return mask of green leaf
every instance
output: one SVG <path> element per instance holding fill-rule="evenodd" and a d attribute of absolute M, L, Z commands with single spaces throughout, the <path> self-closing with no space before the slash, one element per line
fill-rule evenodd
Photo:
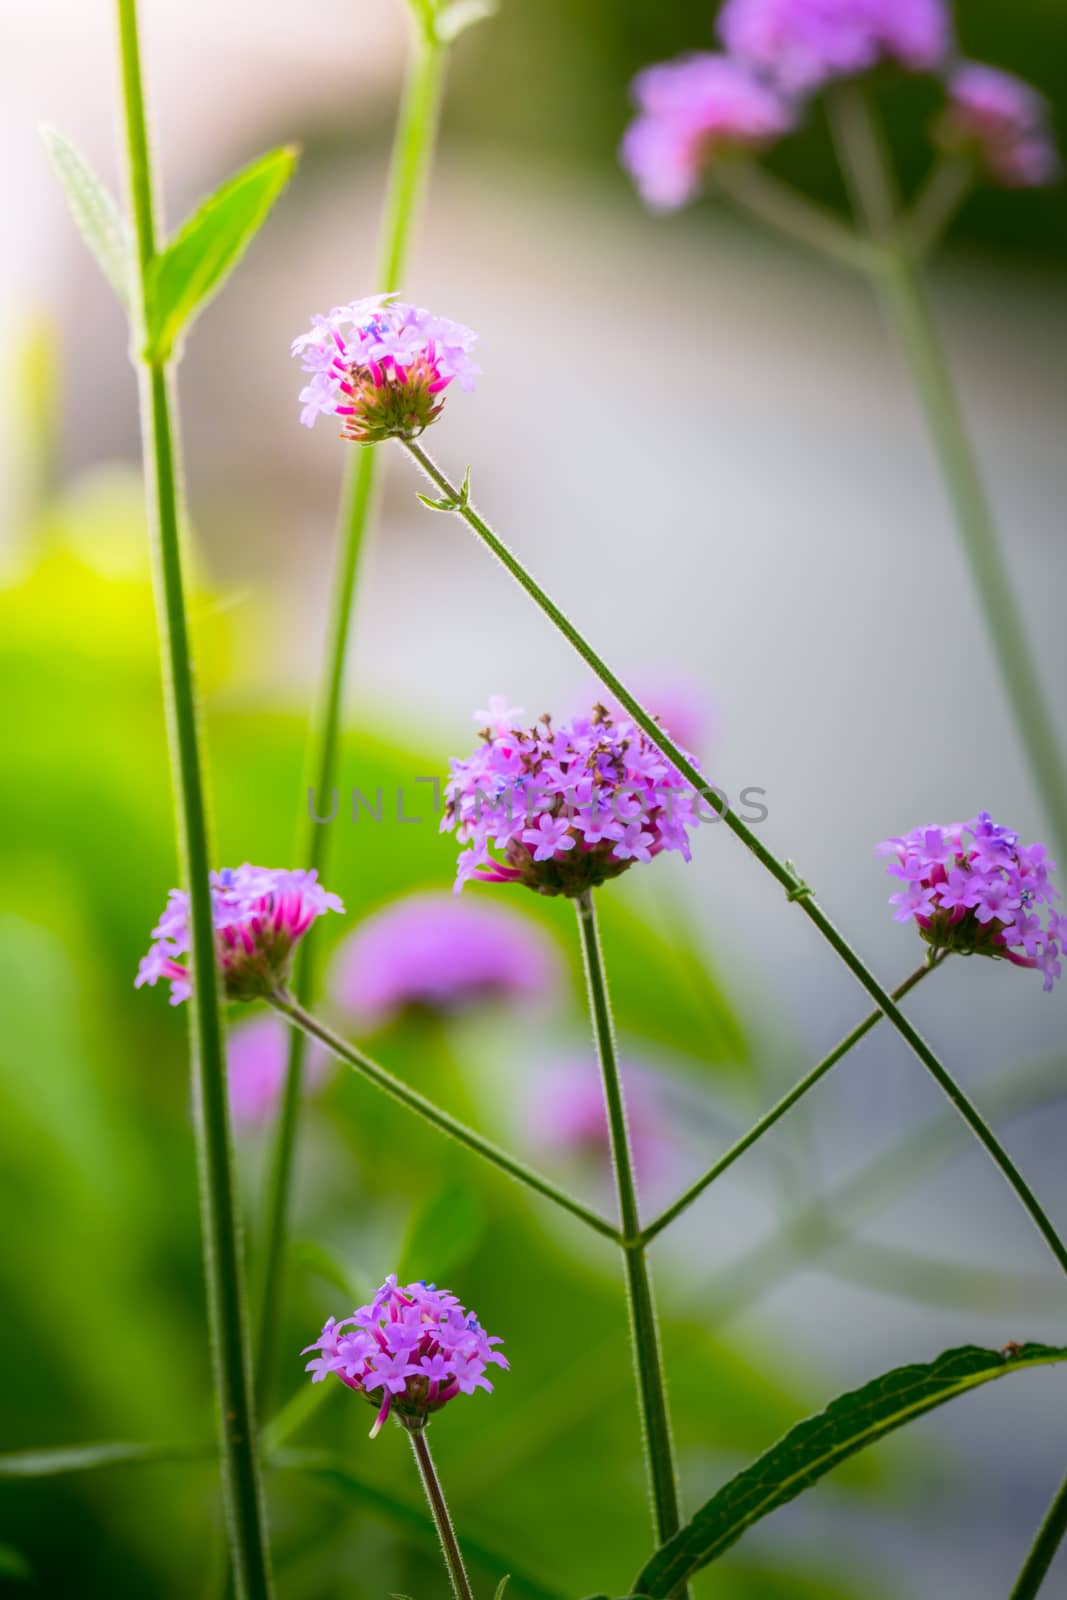
<path fill-rule="evenodd" d="M 150 267 L 146 291 L 147 359 L 161 363 L 169 359 L 183 329 L 218 290 L 241 257 L 287 183 L 295 167 L 298 151 L 294 145 L 268 152 L 228 180 L 194 212 Z"/>
<path fill-rule="evenodd" d="M 510 1580 L 510 1575 L 505 1575 L 500 1581 L 494 1593 L 494 1600 L 503 1600 L 504 1593 Z"/>
<path fill-rule="evenodd" d="M 210 1456 L 210 1450 L 193 1447 L 171 1447 L 148 1444 L 104 1443 L 37 1450 L 27 1450 L 0 1455 L 0 1478 L 31 1478 L 62 1475 L 118 1465 L 204 1459 Z"/>
<path fill-rule="evenodd" d="M 476 1249 L 485 1231 L 487 1220 L 484 1206 L 478 1193 L 472 1185 L 448 1180 L 410 1218 L 397 1269 L 401 1283 L 418 1278 L 431 1271 L 437 1281 L 447 1281 L 450 1274 L 469 1259 Z"/>
<path fill-rule="evenodd" d="M 132 256 L 130 236 L 114 200 L 75 147 L 50 126 L 43 125 L 40 131 L 52 166 L 64 190 L 71 214 L 86 243 L 123 304 L 129 305 L 129 275 Z"/>
<path fill-rule="evenodd" d="M 956 1396 L 1021 1368 L 1067 1360 L 1067 1348 L 1029 1344 L 1006 1347 L 1003 1353 L 967 1345 L 944 1353 L 931 1363 L 900 1367 L 833 1401 L 824 1411 L 799 1423 L 749 1467 L 733 1478 L 675 1535 L 656 1552 L 634 1582 L 635 1592 L 647 1593 L 654 1600 L 663 1600 L 681 1583 L 719 1557 L 756 1522 L 800 1494 L 851 1455 Z"/>
<path fill-rule="evenodd" d="M 26 1557 L 13 1547 L 5 1543 L 0 1543 L 0 1578 L 17 1581 L 29 1581 L 33 1575 L 31 1566 Z"/>

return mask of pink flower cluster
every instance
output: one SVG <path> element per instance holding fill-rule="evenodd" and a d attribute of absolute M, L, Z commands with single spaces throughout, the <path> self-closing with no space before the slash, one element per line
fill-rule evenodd
<path fill-rule="evenodd" d="M 460 842 L 472 846 L 459 855 L 456 892 L 468 881 L 524 884 L 544 894 L 575 896 L 666 850 L 676 850 L 690 860 L 687 830 L 698 823 L 694 792 L 632 720 L 615 720 L 606 708 L 597 704 L 590 717 L 576 717 L 555 726 L 547 714 L 526 731 L 517 726 L 521 710 L 509 707 L 503 697 L 492 697 L 488 711 L 475 714 L 486 723 L 475 755 L 451 763 L 442 829 L 455 831 Z M 491 846 L 503 853 L 503 863 L 491 855 Z"/>
<path fill-rule="evenodd" d="M 807 94 L 833 79 L 861 74 L 885 60 L 909 71 L 936 71 L 945 63 L 952 43 L 949 19 L 944 0 L 728 0 L 719 17 L 718 32 L 729 52 L 765 74 L 789 94 Z"/>
<path fill-rule="evenodd" d="M 1067 943 L 1067 917 L 1050 909 L 1044 924 L 1040 910 L 1059 897 L 1049 878 L 1054 868 L 1041 843 L 1021 847 L 1016 832 L 995 824 L 986 811 L 965 823 L 917 828 L 905 836 L 888 839 L 877 846 L 879 853 L 893 857 L 887 871 L 903 885 L 890 899 L 897 921 L 915 920 L 924 939 L 936 949 L 1007 959 L 1016 965 L 1042 971 L 1047 992 L 1061 974 L 1060 952 Z"/>
<path fill-rule="evenodd" d="M 246 865 L 212 872 L 210 882 L 217 959 L 227 997 L 239 1001 L 271 996 L 286 981 L 293 949 L 316 918 L 330 910 L 343 912 L 342 901 L 317 883 L 317 873 Z M 171 1005 L 190 998 L 191 976 L 187 958 L 191 948 L 188 893 L 174 888 L 157 926 L 152 931 L 153 945 L 140 963 L 134 986 L 153 985 L 161 978 L 171 981 Z"/>
<path fill-rule="evenodd" d="M 507 1370 L 509 1361 L 494 1348 L 501 1340 L 484 1332 L 477 1319 L 461 1306 L 456 1296 L 422 1281 L 398 1287 L 396 1274 L 390 1274 L 371 1302 L 339 1322 L 329 1317 L 319 1338 L 302 1353 L 319 1352 L 306 1366 L 316 1384 L 332 1373 L 379 1409 L 370 1436 L 375 1438 L 392 1410 L 407 1429 L 423 1428 L 429 1415 L 461 1394 L 472 1394 L 478 1388 L 493 1392 L 485 1371 L 491 1363 Z"/>
<path fill-rule="evenodd" d="M 560 963 L 548 936 L 536 925 L 506 906 L 459 902 L 446 893 L 425 892 L 409 895 L 385 906 L 362 922 L 338 947 L 331 975 L 331 993 L 336 1004 L 365 1027 L 380 1027 L 407 1011 L 449 1015 L 494 1000 L 525 1003 L 545 997 L 559 985 Z"/>
<path fill-rule="evenodd" d="M 938 141 L 947 148 L 973 149 L 991 179 L 1006 187 L 1042 186 L 1054 182 L 1060 173 L 1060 161 L 1049 129 L 1048 106 L 1043 96 L 1014 75 L 986 65 L 964 61 L 949 78 L 949 105 L 934 128 Z"/>
<path fill-rule="evenodd" d="M 675 209 L 696 197 L 705 166 L 718 155 L 733 150 L 758 150 L 792 129 L 796 116 L 790 104 L 771 86 L 760 81 L 747 65 L 706 51 L 647 68 L 634 80 L 633 95 L 640 112 L 624 136 L 620 156 L 648 205 L 661 210 Z"/>
<path fill-rule="evenodd" d="M 1045 184 L 1054 180 L 1060 170 L 1043 99 L 1019 79 L 990 67 L 960 61 L 955 51 L 949 11 L 944 0 L 727 0 L 718 19 L 718 33 L 727 53 L 697 53 L 646 69 L 634 80 L 633 91 L 639 113 L 624 135 L 620 156 L 646 202 L 655 209 L 674 209 L 695 198 L 708 165 L 732 154 L 759 151 L 796 128 L 806 99 L 836 80 L 858 76 L 885 64 L 906 72 L 940 73 L 947 81 L 948 101 L 934 128 L 935 139 L 945 148 L 974 147 L 990 179 L 1009 186 Z"/>
<path fill-rule="evenodd" d="M 388 295 L 378 295 L 333 308 L 327 316 L 313 316 L 311 329 L 294 340 L 291 349 L 311 378 L 300 394 L 302 423 L 310 428 L 321 413 L 342 418 L 341 436 L 358 443 L 374 443 L 390 438 L 414 439 L 441 413 L 444 391 L 454 380 L 463 390 L 472 390 L 479 369 L 470 356 L 478 337 L 469 328 Z"/>

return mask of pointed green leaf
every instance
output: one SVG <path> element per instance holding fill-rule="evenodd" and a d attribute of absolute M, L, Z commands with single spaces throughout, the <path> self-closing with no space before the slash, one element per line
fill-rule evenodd
<path fill-rule="evenodd" d="M 32 1478 L 73 1473 L 117 1465 L 202 1459 L 210 1456 L 211 1450 L 192 1447 L 171 1447 L 148 1444 L 109 1442 L 38 1450 L 26 1450 L 0 1455 L 0 1478 Z"/>
<path fill-rule="evenodd" d="M 506 1589 L 510 1579 L 510 1575 L 505 1575 L 500 1581 L 494 1593 L 494 1600 L 502 1600 Z"/>
<path fill-rule="evenodd" d="M 267 153 L 236 174 L 200 205 L 151 265 L 146 292 L 147 359 L 158 362 L 168 360 L 183 329 L 219 289 L 248 246 L 291 176 L 297 157 L 297 148 L 289 146 Z"/>
<path fill-rule="evenodd" d="M 41 133 L 52 166 L 64 190 L 71 214 L 86 243 L 123 304 L 128 306 L 131 244 L 127 228 L 112 197 L 77 150 L 53 128 L 43 125 Z"/>
<path fill-rule="evenodd" d="M 798 1424 L 759 1459 L 727 1483 L 694 1517 L 656 1552 L 635 1581 L 634 1590 L 658 1600 L 670 1595 L 676 1586 L 718 1558 L 756 1522 L 797 1496 L 851 1455 L 903 1425 L 962 1393 L 1022 1368 L 1067 1360 L 1067 1348 L 1029 1344 L 1005 1347 L 1004 1353 L 968 1346 L 945 1352 L 932 1363 L 900 1367 L 833 1401 L 824 1411 Z"/>

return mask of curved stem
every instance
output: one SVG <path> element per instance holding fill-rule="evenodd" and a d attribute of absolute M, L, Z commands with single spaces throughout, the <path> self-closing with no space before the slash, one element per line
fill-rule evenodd
<path fill-rule="evenodd" d="M 437 1475 L 424 1428 L 413 1428 L 407 1430 L 430 1508 L 438 1533 L 455 1600 L 473 1600 L 473 1594 L 443 1491 Z"/>
<path fill-rule="evenodd" d="M 895 189 L 889 158 L 863 90 L 846 84 L 835 91 L 829 102 L 837 149 L 859 213 L 865 220 L 872 239 L 888 250 L 888 264 L 879 277 L 887 313 L 907 362 L 920 399 L 1014 717 L 1060 851 L 1067 853 L 1067 774 L 1049 704 L 1034 661 L 988 499 L 920 273 L 905 232 L 898 227 Z"/>
<path fill-rule="evenodd" d="M 611 1223 L 588 1208 L 547 1179 L 486 1139 L 389 1072 L 310 1013 L 288 993 L 278 992 L 270 1002 L 275 1009 L 309 1036 L 318 1040 L 376 1087 L 513 1178 L 574 1215 L 600 1234 L 618 1241 L 620 1234 Z"/>
<path fill-rule="evenodd" d="M 308 743 L 296 857 L 306 868 L 322 872 L 326 861 L 329 830 L 312 815 L 336 785 L 344 684 L 351 647 L 352 619 L 364 551 L 377 500 L 380 459 L 375 447 L 364 447 L 350 457 L 339 516 L 339 545 L 319 702 Z M 398 289 L 406 266 L 420 200 L 432 157 L 444 76 L 445 52 L 418 29 L 413 39 L 407 79 L 396 130 L 381 237 L 378 288 Z M 290 1035 L 286 1079 L 271 1152 L 265 1204 L 258 1304 L 257 1389 L 261 1406 L 269 1396 L 274 1364 L 274 1345 L 306 1051 L 305 1034 L 294 1028 Z M 300 947 L 294 977 L 294 991 L 305 1001 L 314 994 L 318 945 L 317 930 L 311 929 Z"/>
<path fill-rule="evenodd" d="M 601 1072 L 619 1206 L 632 1347 L 656 1537 L 660 1545 L 679 1530 L 681 1518 L 663 1364 L 649 1265 L 641 1233 L 635 1178 L 607 984 L 592 893 L 588 890 L 575 900 L 594 1035 Z"/>
<path fill-rule="evenodd" d="M 403 440 L 404 447 L 445 498 L 447 510 L 462 518 L 547 616 L 661 752 L 785 891 L 787 899 L 801 908 L 937 1082 L 994 1160 L 1034 1221 L 1063 1270 L 1067 1273 L 1067 1250 L 1027 1184 L 972 1105 L 929 1046 L 818 904 L 812 891 L 789 862 L 780 861 L 748 827 L 637 700 L 471 504 L 467 487 L 456 487 L 417 443 Z"/>
<path fill-rule="evenodd" d="M 644 1243 L 649 1243 L 684 1212 L 696 1199 L 742 1155 L 756 1143 L 866 1035 L 883 1018 L 882 1010 L 874 1010 L 858 1025 L 792 1089 L 788 1092 L 671 1205 L 642 1232 Z M 943 954 L 917 968 L 892 994 L 895 1001 L 904 997 L 937 965 L 945 958 Z"/>
<path fill-rule="evenodd" d="M 217 982 L 213 919 L 209 885 L 210 851 L 185 599 L 179 513 L 178 471 L 168 378 L 160 366 L 139 363 L 146 487 L 171 765 L 176 800 L 181 880 L 188 887 L 193 981 L 189 1003 L 204 1262 L 229 1549 L 239 1597 L 261 1600 L 271 1594 L 268 1542 L 260 1479 L 244 1293 L 242 1253 L 225 1073 L 225 1051 Z M 151 170 L 145 114 L 135 0 L 117 0 L 125 112 L 126 149 L 139 267 L 133 332 L 136 348 L 143 348 L 145 279 L 156 252 Z"/>
<path fill-rule="evenodd" d="M 1023 1568 L 1011 1593 L 1010 1600 L 1032 1600 L 1039 1594 L 1067 1530 L 1067 1479 L 1065 1479 L 1052 1503 L 1038 1532 Z"/>

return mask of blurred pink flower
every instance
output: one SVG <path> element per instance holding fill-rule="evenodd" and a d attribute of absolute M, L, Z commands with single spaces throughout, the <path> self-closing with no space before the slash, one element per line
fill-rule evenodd
<path fill-rule="evenodd" d="M 543 1149 L 610 1162 L 611 1150 L 599 1065 L 593 1056 L 558 1061 L 531 1073 L 526 1090 L 526 1126 L 533 1141 Z M 649 1067 L 629 1063 L 622 1066 L 629 1133 L 638 1177 L 647 1182 L 663 1176 L 672 1167 L 677 1147 L 667 1122 L 657 1074 Z"/>
<path fill-rule="evenodd" d="M 1047 101 L 1030 85 L 1014 75 L 984 64 L 964 62 L 953 71 L 948 81 L 949 103 L 935 127 L 935 136 L 945 147 L 974 149 L 991 180 L 1006 187 L 1033 187 L 1054 183 L 1062 170 L 1050 129 Z"/>
<path fill-rule="evenodd" d="M 448 1014 L 494 1000 L 529 1002 L 549 997 L 560 984 L 560 962 L 551 940 L 539 926 L 509 908 L 498 905 L 457 901 L 451 894 L 426 891 L 391 902 L 367 918 L 339 945 L 331 970 L 330 989 L 335 1005 L 366 1027 L 379 1027 L 407 1009 Z"/>
<path fill-rule="evenodd" d="M 229 1100 L 232 1119 L 236 1128 L 244 1130 L 261 1126 L 271 1120 L 279 1104 L 286 1074 L 290 1029 L 279 1016 L 266 1014 L 242 1022 L 230 1030 L 227 1047 Z M 304 1072 L 304 1089 L 307 1094 L 320 1087 L 328 1073 L 330 1058 L 324 1047 L 311 1042 L 306 1058 Z"/>
<path fill-rule="evenodd" d="M 693 679 L 678 674 L 673 676 L 637 677 L 631 680 L 632 690 L 640 704 L 654 716 L 676 744 L 698 757 L 705 755 L 714 727 L 712 708 L 708 697 Z M 617 720 L 627 715 L 606 690 L 600 689 L 601 698 Z"/>
<path fill-rule="evenodd" d="M 647 204 L 662 211 L 679 208 L 697 195 L 704 169 L 719 153 L 762 148 L 793 128 L 794 112 L 773 87 L 761 81 L 745 64 L 711 52 L 695 53 L 645 69 L 634 79 L 633 94 L 639 113 L 625 133 L 619 156 Z"/>
<path fill-rule="evenodd" d="M 767 74 L 789 94 L 805 94 L 831 80 L 860 74 L 887 60 L 908 71 L 936 71 L 944 62 L 951 44 L 950 18 L 944 0 L 728 0 L 719 15 L 718 34 L 729 51 L 756 70 Z"/>

